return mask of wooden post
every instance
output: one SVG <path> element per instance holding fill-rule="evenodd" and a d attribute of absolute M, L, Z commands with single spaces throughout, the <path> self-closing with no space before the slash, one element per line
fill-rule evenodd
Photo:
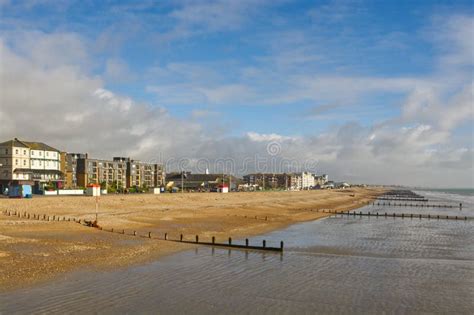
<path fill-rule="evenodd" d="M 246 237 L 245 242 L 246 247 L 250 246 L 249 245 L 249 241 Z"/>
<path fill-rule="evenodd" d="M 266 240 L 263 240 L 262 245 L 263 243 L 263 248 L 266 248 Z"/>
<path fill-rule="evenodd" d="M 183 239 L 183 234 L 180 234 L 180 240 L 182 243 Z"/>
<path fill-rule="evenodd" d="M 197 234 L 195 237 L 196 243 L 199 243 L 199 237 Z"/>
<path fill-rule="evenodd" d="M 283 252 L 284 243 L 282 240 L 280 243 L 280 248 Z"/>
<path fill-rule="evenodd" d="M 111 232 L 114 232 L 114 230 L 115 229 L 111 228 Z"/>
<path fill-rule="evenodd" d="M 168 239 L 167 234 L 166 232 L 164 235 L 164 239 L 167 240 Z"/>
<path fill-rule="evenodd" d="M 137 232 L 135 231 L 133 231 L 133 235 L 136 236 L 137 234 Z"/>
<path fill-rule="evenodd" d="M 215 236 L 212 236 L 212 244 L 215 244 Z"/>
<path fill-rule="evenodd" d="M 123 234 L 125 234 L 125 230 L 123 228 L 122 233 Z"/>
<path fill-rule="evenodd" d="M 149 238 L 151 238 L 151 232 L 149 232 L 148 235 Z"/>
<path fill-rule="evenodd" d="M 229 245 L 232 245 L 232 239 L 230 236 L 228 240 Z"/>
<path fill-rule="evenodd" d="M 95 201 L 95 220 L 97 224 L 98 222 L 98 216 L 99 202 L 99 198 L 97 195 Z"/>

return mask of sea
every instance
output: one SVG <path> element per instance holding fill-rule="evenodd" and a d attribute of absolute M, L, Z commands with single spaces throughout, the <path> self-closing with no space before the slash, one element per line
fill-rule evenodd
<path fill-rule="evenodd" d="M 11 292 L 0 294 L 0 314 L 62 314 L 66 313 L 95 314 L 217 314 L 474 314 L 474 220 L 456 220 L 354 216 L 337 215 L 323 219 L 299 224 L 251 239 L 255 244 L 267 239 L 268 246 L 278 246 L 282 239 L 285 243 L 284 253 L 276 253 L 201 247 L 169 256 L 148 264 L 107 272 L 85 270 L 68 274 L 62 279 Z M 434 208 L 379 206 L 369 205 L 356 210 L 366 212 L 408 213 L 474 217 L 474 189 L 425 190 L 414 191 L 430 200 L 428 204 L 453 205 L 453 208 L 444 207 Z"/>

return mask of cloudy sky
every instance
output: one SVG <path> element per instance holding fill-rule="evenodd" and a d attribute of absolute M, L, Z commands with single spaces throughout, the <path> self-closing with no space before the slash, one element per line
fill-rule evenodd
<path fill-rule="evenodd" d="M 164 161 L 170 170 L 179 168 L 231 172 L 306 170 L 318 173 L 328 173 L 332 179 L 354 182 L 418 185 L 436 187 L 473 187 L 474 142 L 473 119 L 474 9 L 471 1 L 329 1 L 246 0 L 210 1 L 120 1 L 0 0 L 0 138 L 4 140 L 15 137 L 45 142 L 68 152 L 86 152 L 95 157 L 130 156 L 144 160 Z"/>

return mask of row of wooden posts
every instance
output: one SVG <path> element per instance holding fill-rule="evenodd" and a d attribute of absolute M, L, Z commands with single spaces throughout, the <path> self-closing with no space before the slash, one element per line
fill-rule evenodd
<path fill-rule="evenodd" d="M 373 201 L 372 206 L 386 206 L 407 207 L 416 207 L 437 208 L 458 208 L 462 209 L 462 203 L 459 204 L 459 206 L 455 205 L 431 204 L 422 204 L 424 203 L 418 204 L 409 203 L 381 202 L 374 202 Z"/>
<path fill-rule="evenodd" d="M 168 233 L 161 234 L 164 236 L 162 237 L 154 237 L 151 231 L 146 234 L 140 234 L 134 230 L 131 234 L 127 234 L 125 229 L 121 229 L 117 230 L 112 228 L 110 229 L 104 229 L 100 226 L 99 229 L 104 231 L 126 235 L 142 237 L 152 239 L 190 244 L 207 245 L 207 246 L 226 247 L 246 249 L 262 250 L 271 251 L 283 251 L 284 245 L 283 241 L 280 242 L 280 247 L 269 247 L 266 240 L 262 240 L 262 245 L 251 245 L 248 238 L 245 239 L 245 244 L 239 244 L 233 243 L 232 237 L 229 237 L 227 243 L 220 243 L 216 242 L 215 236 L 212 237 L 210 242 L 202 241 L 199 236 L 200 235 L 195 235 L 194 240 L 190 240 L 185 238 L 181 233 L 179 239 L 174 239 L 170 238 Z"/>
<path fill-rule="evenodd" d="M 213 235 L 211 239 L 211 242 L 199 241 L 199 235 L 196 235 L 194 241 L 192 241 L 185 239 L 183 234 L 180 234 L 180 239 L 170 239 L 168 233 L 164 233 L 163 238 L 156 237 L 152 237 L 152 232 L 148 232 L 148 234 L 139 234 L 136 230 L 131 234 L 126 234 L 125 229 L 118 230 L 113 228 L 109 229 L 105 229 L 101 227 L 98 227 L 99 230 L 127 235 L 143 237 L 151 239 L 157 239 L 167 241 L 178 242 L 182 243 L 203 245 L 221 247 L 245 249 L 258 250 L 283 252 L 284 241 L 280 241 L 280 247 L 269 247 L 266 240 L 262 240 L 262 245 L 250 245 L 248 237 L 245 240 L 245 245 L 233 243 L 230 236 L 227 243 L 218 243 Z M 94 226 L 91 221 L 84 220 L 73 218 L 69 218 L 54 215 L 52 216 L 37 214 L 30 214 L 26 212 L 4 210 L 2 214 L 10 216 L 16 216 L 19 218 L 33 219 L 47 221 L 62 221 L 75 222 L 89 226 Z"/>
<path fill-rule="evenodd" d="M 357 216 L 367 216 L 382 217 L 389 218 L 387 217 L 400 218 L 412 218 L 410 219 L 417 218 L 421 219 L 423 218 L 432 219 L 436 219 L 441 220 L 439 219 L 450 220 L 463 220 L 465 221 L 470 220 L 474 220 L 474 217 L 462 216 L 437 215 L 429 214 L 397 213 L 393 213 L 391 214 L 386 212 L 379 214 L 379 212 L 374 213 L 368 212 L 345 211 L 325 210 L 317 210 L 317 212 L 329 213 L 337 215 Z"/>
<path fill-rule="evenodd" d="M 380 200 L 391 201 L 411 201 L 424 202 L 428 202 L 429 200 L 423 197 L 421 198 L 405 198 L 397 197 L 399 198 L 387 197 L 379 197 L 376 199 Z"/>
<path fill-rule="evenodd" d="M 16 216 L 19 218 L 31 219 L 45 221 L 71 221 L 81 223 L 81 220 L 79 219 L 62 216 L 57 216 L 55 215 L 51 216 L 44 214 L 32 214 L 25 212 L 4 210 L 2 214 L 9 216 Z"/>

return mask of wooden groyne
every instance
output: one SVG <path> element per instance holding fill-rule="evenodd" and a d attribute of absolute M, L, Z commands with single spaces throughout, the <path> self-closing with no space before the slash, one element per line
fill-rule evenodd
<path fill-rule="evenodd" d="M 448 220 L 461 220 L 463 221 L 474 220 L 474 217 L 462 216 L 458 216 L 433 214 L 429 214 L 399 213 L 386 213 L 388 212 L 380 213 L 378 212 L 346 211 L 322 210 L 322 211 L 317 210 L 317 212 L 330 213 L 336 215 L 341 215 L 341 217 L 357 217 L 357 216 L 361 217 L 363 216 L 381 218 L 394 218 L 425 219 Z"/>
<path fill-rule="evenodd" d="M 425 198 L 403 198 L 401 197 L 397 198 L 379 197 L 378 196 L 377 200 L 390 201 L 409 201 L 424 202 L 428 202 L 429 200 Z"/>
<path fill-rule="evenodd" d="M 420 199 L 424 198 L 424 196 L 417 194 L 410 190 L 404 190 L 398 189 L 400 190 L 395 190 L 389 191 L 384 193 L 381 197 L 385 197 L 402 198 L 416 198 Z"/>
<path fill-rule="evenodd" d="M 419 203 L 421 204 L 414 203 L 410 203 L 404 202 L 406 203 L 386 202 L 374 202 L 373 201 L 372 206 L 385 206 L 402 207 L 406 207 L 437 208 L 457 208 L 462 209 L 462 202 L 458 205 L 435 204 L 429 204 Z"/>
<path fill-rule="evenodd" d="M 9 216 L 13 216 L 25 219 L 47 221 L 56 221 L 75 222 L 85 226 L 97 228 L 97 229 L 102 231 L 137 237 L 188 244 L 227 248 L 231 249 L 252 250 L 275 252 L 283 252 L 284 247 L 284 243 L 282 240 L 279 247 L 267 246 L 267 241 L 263 239 L 261 245 L 253 244 L 251 245 L 248 238 L 245 239 L 245 244 L 233 243 L 231 236 L 226 243 L 216 242 L 216 238 L 213 235 L 210 241 L 204 241 L 200 240 L 199 235 L 195 236 L 194 240 L 189 240 L 181 233 L 179 239 L 170 238 L 168 233 L 165 233 L 160 237 L 151 232 L 144 233 L 133 230 L 133 231 L 122 229 L 116 229 L 112 228 L 108 229 L 98 226 L 95 222 L 87 220 L 55 215 L 37 214 L 30 214 L 26 212 L 2 210 L 2 214 Z M 266 216 L 264 220 L 268 219 Z"/>

